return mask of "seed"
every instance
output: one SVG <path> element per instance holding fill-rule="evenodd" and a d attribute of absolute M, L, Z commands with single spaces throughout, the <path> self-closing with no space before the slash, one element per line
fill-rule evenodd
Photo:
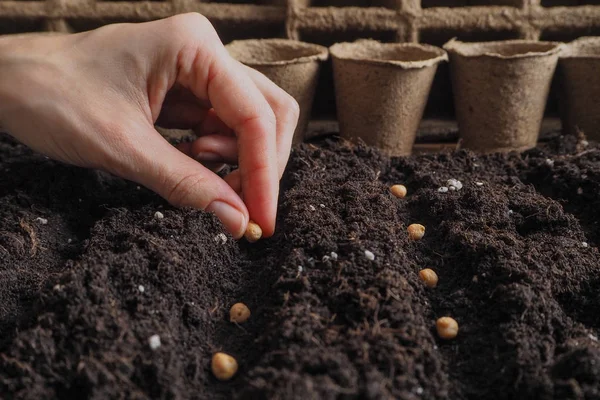
<path fill-rule="evenodd" d="M 407 188 L 403 185 L 397 184 L 392 186 L 391 186 L 389 190 L 390 190 L 391 194 L 398 198 L 403 198 L 405 197 L 407 193 Z"/>
<path fill-rule="evenodd" d="M 252 221 L 251 220 L 248 224 L 247 228 L 244 235 L 247 241 L 252 243 L 258 241 L 262 236 L 262 230 L 259 225 Z"/>
<path fill-rule="evenodd" d="M 418 240 L 422 239 L 425 233 L 425 228 L 423 225 L 419 224 L 410 224 L 407 229 L 409 236 L 410 240 Z"/>
<path fill-rule="evenodd" d="M 164 214 L 162 212 L 158 211 L 156 211 L 154 215 L 155 218 L 158 219 L 162 219 L 164 218 Z"/>
<path fill-rule="evenodd" d="M 211 363 L 212 372 L 217 379 L 224 381 L 231 379 L 236 373 L 238 369 L 238 365 L 236 360 L 231 356 L 222 352 L 218 352 L 213 355 Z"/>
<path fill-rule="evenodd" d="M 365 256 L 368 260 L 373 261 L 375 259 L 375 255 L 371 251 L 367 250 L 364 251 Z"/>
<path fill-rule="evenodd" d="M 437 332 L 440 338 L 449 340 L 456 337 L 459 329 L 457 321 L 450 317 L 442 317 L 437 320 L 436 324 Z"/>
<path fill-rule="evenodd" d="M 250 318 L 251 314 L 250 309 L 243 303 L 236 303 L 231 307 L 230 312 L 230 322 L 240 323 L 244 323 Z"/>
<path fill-rule="evenodd" d="M 432 288 L 436 287 L 438 282 L 438 276 L 434 270 L 427 268 L 420 271 L 419 274 L 420 279 L 424 282 L 427 287 Z"/>

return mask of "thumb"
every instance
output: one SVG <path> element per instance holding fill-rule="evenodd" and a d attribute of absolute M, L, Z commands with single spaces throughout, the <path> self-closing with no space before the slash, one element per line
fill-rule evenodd
<path fill-rule="evenodd" d="M 191 207 L 215 213 L 229 232 L 236 238 L 243 236 L 249 220 L 248 211 L 243 201 L 227 183 L 213 172 L 178 150 L 169 143 L 152 127 L 150 132 L 144 135 L 143 140 L 138 141 L 134 157 L 126 157 L 134 164 L 127 168 L 126 177 L 143 185 L 159 194 L 171 204 L 181 207 Z"/>

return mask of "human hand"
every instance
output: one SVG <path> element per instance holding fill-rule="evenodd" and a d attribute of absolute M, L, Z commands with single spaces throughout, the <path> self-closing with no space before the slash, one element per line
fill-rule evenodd
<path fill-rule="evenodd" d="M 279 181 L 287 162 L 299 111 L 296 101 L 260 73 L 243 66 L 230 57 L 208 20 L 199 14 L 191 13 L 147 23 L 110 25 L 90 32 L 71 35 L 0 37 L 0 125 L 26 145 L 57 160 L 80 166 L 102 169 L 150 188 L 176 206 L 189 206 L 214 212 L 237 239 L 242 236 L 250 218 L 260 225 L 265 237 L 274 234 Z M 154 123 L 166 128 L 193 129 L 198 136 L 196 141 L 173 147 L 155 130 Z M 222 179 L 195 160 L 238 164 L 239 168 Z"/>

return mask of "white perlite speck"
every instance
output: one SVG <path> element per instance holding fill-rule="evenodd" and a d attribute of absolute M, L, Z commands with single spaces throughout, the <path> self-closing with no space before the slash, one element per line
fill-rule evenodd
<path fill-rule="evenodd" d="M 334 252 L 331 252 L 330 255 L 332 260 L 335 261 L 338 259 L 338 254 Z"/>
<path fill-rule="evenodd" d="M 316 209 L 313 205 L 309 205 L 309 209 L 312 211 L 316 211 Z"/>
<path fill-rule="evenodd" d="M 225 244 L 227 241 L 227 236 L 223 233 L 219 233 L 214 237 L 214 241 L 218 243 Z"/>
<path fill-rule="evenodd" d="M 588 247 L 588 243 L 587 242 L 583 242 L 581 243 L 582 247 L 587 248 Z"/>
<path fill-rule="evenodd" d="M 323 208 L 327 207 L 323 204 L 318 205 L 322 208 Z"/>
<path fill-rule="evenodd" d="M 325 254 L 322 258 L 322 262 L 326 262 L 330 260 L 330 256 L 326 255 Z"/>
<path fill-rule="evenodd" d="M 598 341 L 598 339 L 595 335 L 591 334 L 588 334 L 588 336 L 591 340 L 596 341 Z"/>
<path fill-rule="evenodd" d="M 454 190 L 458 191 L 462 189 L 463 185 L 462 184 L 459 180 L 453 179 L 449 179 L 448 181 L 447 179 L 446 185 L 450 190 L 454 191 Z"/>
<path fill-rule="evenodd" d="M 439 189 L 438 187 L 438 192 L 443 193 L 447 193 L 449 189 L 447 188 L 449 187 L 440 187 Z"/>
<path fill-rule="evenodd" d="M 145 291 L 145 287 L 143 285 L 139 285 L 138 288 L 138 289 L 140 293 L 144 293 Z"/>
<path fill-rule="evenodd" d="M 475 182 L 475 185 L 479 187 L 483 186 L 485 184 L 482 182 Z"/>
<path fill-rule="evenodd" d="M 370 251 L 369 250 L 365 250 L 364 253 L 365 256 L 368 260 L 373 261 L 375 259 L 375 255 Z"/>
<path fill-rule="evenodd" d="M 161 345 L 161 341 L 160 336 L 155 334 L 150 337 L 148 341 L 151 349 L 154 350 L 158 349 Z"/>
<path fill-rule="evenodd" d="M 303 268 L 300 264 L 297 268 L 299 274 L 303 272 Z"/>
<path fill-rule="evenodd" d="M 553 167 L 554 165 L 554 160 L 548 158 L 545 160 L 545 164 L 548 166 Z"/>
<path fill-rule="evenodd" d="M 40 223 L 40 224 L 44 225 L 48 224 L 48 220 L 44 218 L 38 217 L 35 220 L 35 221 Z"/>
<path fill-rule="evenodd" d="M 155 218 L 158 219 L 162 219 L 164 218 L 164 214 L 162 212 L 158 211 L 156 211 L 154 215 Z"/>

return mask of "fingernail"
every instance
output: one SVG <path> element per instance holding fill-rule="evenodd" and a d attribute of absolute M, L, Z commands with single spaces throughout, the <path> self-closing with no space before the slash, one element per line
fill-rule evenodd
<path fill-rule="evenodd" d="M 223 158 L 218 154 L 210 152 L 199 152 L 195 157 L 196 160 L 202 162 L 212 162 L 223 161 Z"/>
<path fill-rule="evenodd" d="M 243 213 L 229 204 L 219 200 L 214 200 L 206 209 L 206 211 L 214 213 L 232 234 L 234 237 L 239 238 L 243 235 L 247 222 Z"/>

